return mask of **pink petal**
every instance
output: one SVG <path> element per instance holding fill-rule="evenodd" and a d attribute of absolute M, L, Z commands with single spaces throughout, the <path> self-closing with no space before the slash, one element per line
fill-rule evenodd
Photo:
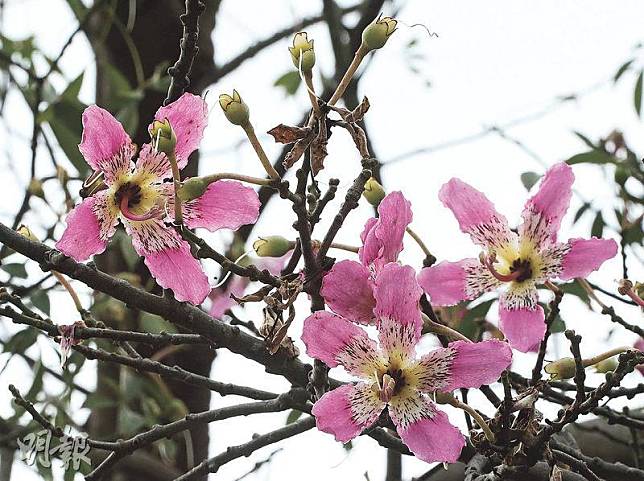
<path fill-rule="evenodd" d="M 148 173 L 161 180 L 172 177 L 171 166 L 169 161 L 165 153 L 155 151 L 151 144 L 145 144 L 140 151 L 136 164 L 136 171 Z"/>
<path fill-rule="evenodd" d="M 389 413 L 394 423 L 397 427 L 397 431 L 401 439 L 414 454 L 418 458 L 426 462 L 456 462 L 465 444 L 465 439 L 461 432 L 449 422 L 447 415 L 435 407 L 435 405 L 417 393 L 418 399 L 408 399 L 407 402 L 396 404 L 392 403 L 389 407 Z"/>
<path fill-rule="evenodd" d="M 133 246 L 139 255 L 144 256 L 146 264 L 152 275 L 161 287 L 172 290 L 177 300 L 182 301 L 188 301 L 196 305 L 201 304 L 209 294 L 211 289 L 208 280 L 198 260 L 193 257 L 190 251 L 190 245 L 173 229 L 165 225 L 161 220 L 153 219 L 142 222 L 123 221 L 127 231 L 132 237 Z"/>
<path fill-rule="evenodd" d="M 385 197 L 378 206 L 379 217 L 376 222 L 370 221 L 366 225 L 363 234 L 363 246 L 359 251 L 360 260 L 366 266 L 373 264 L 377 272 L 387 263 L 396 261 L 403 247 L 403 239 L 406 228 L 412 219 L 411 203 L 405 199 L 401 192 L 392 192 Z"/>
<path fill-rule="evenodd" d="M 478 388 L 483 385 L 489 384 L 498 380 L 504 370 L 508 368 L 512 361 L 512 350 L 507 342 L 496 340 L 488 340 L 472 343 L 462 341 L 451 342 L 447 349 L 454 353 L 450 367 L 450 382 L 439 390 L 448 392 L 460 388 Z"/>
<path fill-rule="evenodd" d="M 375 303 L 368 269 L 358 262 L 345 260 L 335 264 L 329 272 L 324 277 L 320 293 L 331 309 L 336 313 L 350 320 L 366 324 L 373 323 L 374 316 L 373 311 Z"/>
<path fill-rule="evenodd" d="M 188 93 L 184 93 L 179 99 L 164 107 L 159 108 L 155 115 L 155 120 L 168 120 L 175 133 L 177 140 L 175 151 L 178 165 L 180 169 L 186 166 L 190 154 L 197 149 L 202 138 L 204 130 L 207 124 L 208 111 L 206 102 L 201 97 Z"/>
<path fill-rule="evenodd" d="M 340 317 L 324 311 L 317 311 L 304 321 L 302 340 L 306 346 L 308 355 L 324 362 L 330 367 L 341 365 L 350 373 L 357 376 L 371 376 L 375 370 L 381 365 L 381 358 L 377 350 L 375 342 L 370 338 L 364 329 Z"/>
<path fill-rule="evenodd" d="M 346 384 L 324 394 L 313 406 L 312 413 L 316 419 L 317 428 L 322 431 L 334 435 L 336 440 L 345 443 L 359 435 L 363 430 L 371 426 L 378 418 L 385 406 L 368 384 L 361 383 L 355 385 Z"/>
<path fill-rule="evenodd" d="M 227 311 L 238 304 L 231 296 L 231 294 L 237 297 L 241 297 L 243 294 L 249 282 L 248 278 L 237 276 L 235 275 L 229 283 L 226 289 L 217 288 L 212 290 L 209 296 L 212 302 L 209 312 L 212 317 L 221 318 L 225 313 Z"/>
<path fill-rule="evenodd" d="M 279 275 L 290 259 L 292 255 L 292 251 L 289 251 L 284 255 L 280 257 L 260 257 L 253 260 L 252 262 L 258 269 L 262 270 L 267 269 L 271 275 Z"/>
<path fill-rule="evenodd" d="M 110 182 L 129 169 L 131 159 L 134 154 L 135 150 L 130 138 L 121 125 L 109 112 L 95 105 L 86 108 L 82 116 L 83 132 L 79 149 L 87 162 L 94 170 L 104 172 L 106 180 Z"/>
<path fill-rule="evenodd" d="M 456 218 L 462 231 L 469 234 L 474 242 L 484 247 L 502 247 L 511 242 L 517 236 L 509 230 L 506 218 L 497 212 L 494 206 L 483 193 L 457 178 L 453 178 L 443 186 L 439 193 L 439 198 L 443 204 L 451 210 Z"/>
<path fill-rule="evenodd" d="M 617 253 L 618 248 L 616 242 L 612 239 L 599 239 L 594 237 L 591 239 L 582 239 L 578 238 L 569 240 L 567 245 L 571 248 L 564 256 L 562 263 L 562 270 L 558 277 L 563 280 L 586 277 L 592 272 L 598 269 L 605 261 L 614 257 Z"/>
<path fill-rule="evenodd" d="M 640 338 L 636 343 L 635 341 L 634 347 L 640 351 L 644 352 L 644 339 Z M 643 376 L 644 374 L 644 365 L 640 364 L 636 366 L 636 368 Z"/>
<path fill-rule="evenodd" d="M 422 323 L 419 306 L 419 302 L 422 290 L 416 281 L 414 269 L 409 266 L 402 266 L 396 263 L 391 263 L 386 265 L 378 275 L 375 282 L 374 293 L 376 304 L 374 311 L 377 322 L 381 346 L 390 356 L 394 353 L 402 356 L 412 353 L 417 342 L 421 335 Z"/>
<path fill-rule="evenodd" d="M 83 261 L 94 255 L 101 253 L 105 250 L 110 237 L 114 234 L 117 222 L 117 218 L 107 204 L 109 200 L 106 193 L 102 191 L 91 197 L 85 199 L 70 212 L 66 219 L 67 226 L 61 238 L 56 244 L 56 248 L 77 261 Z"/>
<path fill-rule="evenodd" d="M 218 181 L 209 185 L 205 193 L 200 197 L 183 205 L 184 223 L 191 228 L 201 227 L 213 231 L 224 228 L 235 230 L 244 225 L 253 223 L 258 219 L 260 203 L 257 193 L 251 188 L 234 181 Z M 169 208 L 170 213 L 173 210 Z"/>
<path fill-rule="evenodd" d="M 499 287 L 501 283 L 482 265 L 478 259 L 470 258 L 455 262 L 444 261 L 434 266 L 422 269 L 418 276 L 418 283 L 429 296 L 432 304 L 439 306 L 452 306 L 464 300 L 474 299 L 483 293 Z"/>
<path fill-rule="evenodd" d="M 574 175 L 571 167 L 564 161 L 551 167 L 546 173 L 540 183 L 539 189 L 535 195 L 527 201 L 522 215 L 524 220 L 523 224 L 519 227 L 520 236 L 532 238 L 537 245 L 542 245 L 547 242 L 556 243 L 557 234 L 562 219 L 569 206 L 572 193 L 572 185 L 574 181 Z"/>
<path fill-rule="evenodd" d="M 544 313 L 542 307 L 537 304 L 534 308 L 523 308 L 513 309 L 506 306 L 502 300 L 499 307 L 500 322 L 499 327 L 512 347 L 522 352 L 528 352 L 543 339 L 546 329 Z"/>

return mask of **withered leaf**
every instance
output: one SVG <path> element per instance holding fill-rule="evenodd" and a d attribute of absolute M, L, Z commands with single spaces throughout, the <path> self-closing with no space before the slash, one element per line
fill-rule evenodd
<path fill-rule="evenodd" d="M 309 127 L 289 126 L 284 124 L 280 124 L 266 132 L 274 137 L 275 141 L 279 143 L 286 144 L 293 143 L 307 136 L 307 134 L 311 132 L 311 128 Z"/>
<path fill-rule="evenodd" d="M 364 116 L 370 108 L 370 104 L 366 95 L 361 102 L 350 114 L 345 120 L 352 123 L 359 122 L 363 119 Z"/>
<path fill-rule="evenodd" d="M 289 168 L 293 166 L 302 156 L 311 143 L 313 139 L 313 133 L 312 131 L 307 134 L 307 136 L 297 141 L 293 146 L 290 152 L 288 152 L 284 159 L 283 164 L 285 168 Z"/>
<path fill-rule="evenodd" d="M 326 122 L 326 117 L 321 117 L 318 122 L 319 130 L 318 134 L 311 145 L 311 166 L 313 175 L 317 175 L 318 172 L 324 168 L 324 161 L 328 154 L 327 150 L 328 136 Z"/>

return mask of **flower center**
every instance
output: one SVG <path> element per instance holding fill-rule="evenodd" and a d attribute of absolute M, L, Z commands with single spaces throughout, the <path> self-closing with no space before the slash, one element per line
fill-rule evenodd
<path fill-rule="evenodd" d="M 397 369 L 389 368 L 381 377 L 376 374 L 377 378 L 377 389 L 380 400 L 384 402 L 388 402 L 404 388 L 406 384 L 405 376 L 401 369 Z"/>
<path fill-rule="evenodd" d="M 153 206 L 149 211 L 141 215 L 135 214 L 130 210 L 138 206 L 143 197 L 141 187 L 137 184 L 128 181 L 122 184 L 114 195 L 115 201 L 124 217 L 132 221 L 140 222 L 159 217 L 163 210 L 157 205 Z"/>
<path fill-rule="evenodd" d="M 482 254 L 480 260 L 487 268 L 495 278 L 503 282 L 522 282 L 532 278 L 533 272 L 531 261 L 527 259 L 518 258 L 514 260 L 512 264 L 509 268 L 509 274 L 503 274 L 497 271 L 494 265 L 496 258 L 495 254 L 491 254 L 489 257 Z"/>
<path fill-rule="evenodd" d="M 530 261 L 531 260 L 518 258 L 515 259 L 510 267 L 510 271 L 512 274 L 517 273 L 516 282 L 522 282 L 531 278 L 532 278 L 533 272 L 532 265 Z"/>

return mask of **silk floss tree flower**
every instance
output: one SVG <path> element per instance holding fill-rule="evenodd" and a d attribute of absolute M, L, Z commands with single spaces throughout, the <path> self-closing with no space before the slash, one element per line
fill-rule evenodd
<path fill-rule="evenodd" d="M 378 207 L 379 217 L 368 220 L 361 235 L 363 244 L 359 251 L 359 262 L 351 260 L 344 260 L 336 263 L 324 277 L 320 293 L 333 312 L 355 322 L 373 325 L 375 300 L 372 290 L 377 275 L 387 263 L 395 262 L 403 248 L 403 239 L 406 228 L 412 220 L 411 203 L 398 191 L 385 195 Z"/>
<path fill-rule="evenodd" d="M 135 163 L 131 162 L 137 149 L 122 126 L 109 112 L 95 105 L 88 107 L 83 114 L 83 135 L 79 148 L 86 161 L 95 172 L 84 185 L 85 199 L 68 214 L 66 229 L 55 247 L 79 262 L 104 251 L 120 220 L 131 237 L 134 249 L 143 257 L 150 272 L 160 286 L 171 289 L 178 300 L 200 304 L 211 291 L 208 280 L 198 260 L 191 255 L 189 243 L 184 240 L 169 223 L 174 222 L 174 185 L 167 181 L 173 177 L 171 160 L 175 160 L 179 170 L 187 164 L 189 155 L 198 148 L 207 120 L 207 104 L 199 97 L 186 92 L 176 101 L 158 110 L 149 128 L 153 142 L 142 146 Z M 201 196 L 182 203 L 183 224 L 190 228 L 204 228 L 213 231 L 223 228 L 237 229 L 242 225 L 255 222 L 259 211 L 259 199 L 253 189 L 232 181 L 218 181 L 210 184 Z"/>
<path fill-rule="evenodd" d="M 571 167 L 565 163 L 558 163 L 547 171 L 535 195 L 526 202 L 522 215 L 523 221 L 516 233 L 509 228 L 506 218 L 498 213 L 484 194 L 458 179 L 453 178 L 440 189 L 439 198 L 454 214 L 462 231 L 469 234 L 473 241 L 485 249 L 479 259 L 470 258 L 455 262 L 442 262 L 438 265 L 423 269 L 418 278 L 420 284 L 429 295 L 433 304 L 440 306 L 454 305 L 463 300 L 470 300 L 504 285 L 508 288 L 501 295 L 499 304 L 500 328 L 512 346 L 523 352 L 527 352 L 543 339 L 546 328 L 543 309 L 538 304 L 537 285 L 556 277 L 563 281 L 586 276 L 618 253 L 615 240 L 570 238 L 566 243 L 558 242 L 557 235 L 563 217 L 569 205 L 574 177 Z"/>
<path fill-rule="evenodd" d="M 475 343 L 457 341 L 418 358 L 415 354 L 415 347 L 421 337 L 422 321 L 418 303 L 422 293 L 413 268 L 390 262 L 382 268 L 375 281 L 373 292 L 375 303 L 373 311 L 378 332 L 379 347 L 363 328 L 338 315 L 323 311 L 317 312 L 305 319 L 302 338 L 310 356 L 323 361 L 330 367 L 342 366 L 352 375 L 362 379 L 356 384 L 345 384 L 323 395 L 314 405 L 312 411 L 316 419 L 318 429 L 334 435 L 337 441 L 347 442 L 375 423 L 386 406 L 401 439 L 417 457 L 427 462 L 455 462 L 466 442 L 464 436 L 449 421 L 447 416 L 430 399 L 434 393 L 447 393 L 462 387 L 473 388 L 496 381 L 504 369 L 510 365 L 512 357 L 511 349 L 505 341 L 491 340 Z"/>

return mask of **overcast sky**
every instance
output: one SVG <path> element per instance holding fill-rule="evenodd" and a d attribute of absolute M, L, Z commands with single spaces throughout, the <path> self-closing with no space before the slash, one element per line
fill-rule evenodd
<path fill-rule="evenodd" d="M 440 261 L 478 255 L 478 249 L 458 229 L 457 223 L 436 197 L 441 184 L 456 175 L 485 192 L 512 224 L 517 225 L 527 194 L 518 176 L 528 170 L 542 173 L 547 167 L 585 149 L 571 131 L 578 130 L 594 140 L 616 128 L 622 129 L 631 148 L 644 154 L 644 133 L 632 105 L 634 77 L 628 73 L 616 87 L 609 81 L 614 72 L 633 53 L 633 47 L 641 40 L 644 3 L 637 1 L 610 2 L 581 0 L 535 2 L 519 0 L 487 2 L 409 0 L 398 16 L 406 24 L 424 23 L 439 36 L 430 39 L 423 29 L 401 26 L 384 49 L 376 54 L 360 86 L 360 95 L 368 95 L 371 105 L 366 121 L 379 159 L 384 163 L 383 176 L 387 190 L 400 189 L 413 202 L 414 227 Z M 261 175 L 261 168 L 239 132 L 224 120 L 215 101 L 219 94 L 237 88 L 249 105 L 257 132 L 264 132 L 280 122 L 295 123 L 309 103 L 304 91 L 290 99 L 272 86 L 275 79 L 292 68 L 285 39 L 209 89 L 210 121 L 202 147 L 201 170 L 206 173 L 233 169 L 251 175 Z M 283 449 L 268 466 L 246 479 L 257 480 L 306 478 L 311 481 L 335 479 L 358 480 L 367 471 L 371 480 L 384 479 L 385 454 L 369 439 L 357 439 L 350 455 L 330 436 L 314 430 L 280 445 Z M 270 33 L 320 9 L 320 2 L 256 1 L 223 1 L 214 42 L 220 63 Z M 63 1 L 7 0 L 1 31 L 14 40 L 35 34 L 41 48 L 55 55 L 76 26 Z M 17 199 L 29 179 L 28 166 L 30 126 L 29 113 L 16 96 L 8 104 L 15 136 L 0 128 L 0 168 L 16 172 L 2 175 L 0 185 L 6 199 Z M 284 424 L 286 413 L 228 420 L 211 426 L 213 454 Z M 285 382 L 265 374 L 261 367 L 223 350 L 214 365 L 212 377 L 275 390 L 288 388 Z M 608 323 L 602 316 L 587 312 L 575 298 L 564 298 L 561 316 L 584 337 L 585 352 L 598 352 L 605 344 Z M 359 170 L 359 159 L 348 139 L 338 132 L 329 146 L 329 157 L 320 178 L 341 177 L 340 199 Z M 609 214 L 613 193 L 596 166 L 575 166 L 577 196 L 573 200 L 572 214 L 585 198 Z M 94 60 L 86 40 L 78 35 L 61 64 L 68 80 L 86 70 L 82 93 L 84 102 L 93 102 Z M 415 155 L 405 154 L 427 147 L 434 147 L 525 117 L 535 117 L 506 131 L 536 154 L 536 158 L 496 134 Z M 290 207 L 275 200 L 256 228 L 256 235 L 287 233 L 293 220 Z M 315 39 L 318 66 L 329 75 L 333 59 L 326 29 L 312 26 L 308 36 Z M 226 465 L 215 478 L 224 481 L 235 479 L 276 448 L 268 447 L 248 458 Z M 337 240 L 357 245 L 359 232 L 372 210 L 364 204 L 353 213 Z M 0 390 L 13 381 L 21 389 L 29 386 L 24 364 L 15 359 L 0 376 Z M 620 260 L 616 257 L 590 278 L 610 290 L 620 275 Z M 589 236 L 590 215 L 572 228 L 570 211 L 563 223 L 561 238 Z M 67 297 L 58 294 L 52 310 L 53 321 L 63 323 L 74 313 Z M 37 344 L 50 368 L 59 369 L 54 343 L 44 338 Z M 403 474 L 408 478 L 428 470 L 428 464 L 405 457 Z M 402 260 L 418 267 L 422 257 L 416 245 L 407 241 Z M 0 207 L 1 221 L 10 220 L 18 207 L 15 202 L 4 202 Z M 535 356 L 517 353 L 515 366 L 526 373 Z M 610 343 L 633 344 L 634 336 L 618 331 Z M 630 264 L 631 278 L 642 279 L 644 268 L 633 260 Z M 259 137 L 273 156 L 280 150 L 266 134 Z M 307 305 L 302 304 L 292 333 L 298 336 Z M 15 478 L 34 479 L 29 469 L 17 464 Z M 88 363 L 81 384 L 93 386 L 92 363 Z M 557 97 L 580 92 L 579 101 L 556 103 Z M 239 401 L 213 395 L 213 407 Z M 218 233 L 204 236 L 216 245 L 230 235 Z M 409 68 L 410 56 L 424 57 L 413 62 L 421 73 L 415 75 Z M 238 311 L 243 318 L 258 318 L 258 310 Z M 462 425 L 463 415 L 449 410 L 451 421 Z M 9 399 L 1 396 L 0 412 L 8 412 Z M 626 383 L 635 384 L 642 379 L 632 373 Z M 634 322 L 639 312 L 623 310 Z M 432 339 L 425 339 L 422 348 L 434 346 Z M 418 39 L 413 50 L 406 48 L 411 39 Z M 49 174 L 47 161 L 39 175 Z M 599 383 L 598 376 L 590 374 L 591 383 Z M 207 264 L 214 279 L 216 266 Z M 559 335 L 554 342 L 566 349 Z M 32 264 L 29 271 L 38 274 L 38 267 Z M 80 421 L 88 412 L 79 410 Z M 3 325 L 0 332 L 14 329 Z"/>

